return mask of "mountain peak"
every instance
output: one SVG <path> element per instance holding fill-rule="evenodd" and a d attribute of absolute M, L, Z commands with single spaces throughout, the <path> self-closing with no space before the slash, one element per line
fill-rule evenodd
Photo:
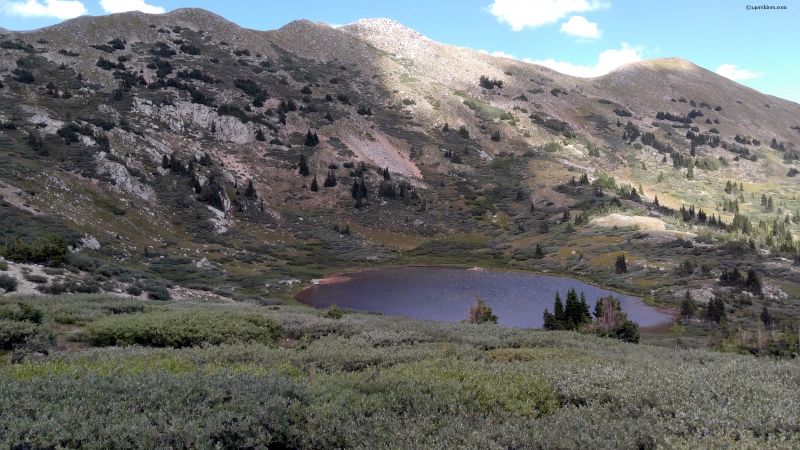
<path fill-rule="evenodd" d="M 643 68 L 661 70 L 695 70 L 700 69 L 700 67 L 685 59 L 680 57 L 666 57 L 662 58 L 659 58 L 633 62 L 624 65 L 615 70 L 630 68 Z"/>
<path fill-rule="evenodd" d="M 386 18 L 371 18 L 367 19 L 362 19 L 339 28 L 347 33 L 363 38 L 368 37 L 389 37 L 397 39 L 407 39 L 411 40 L 422 39 L 428 40 L 428 38 L 413 29 L 409 28 L 394 20 Z"/>

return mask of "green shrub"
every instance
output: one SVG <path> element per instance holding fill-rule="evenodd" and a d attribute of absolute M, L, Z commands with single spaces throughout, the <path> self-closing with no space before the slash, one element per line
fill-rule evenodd
<path fill-rule="evenodd" d="M 59 265 L 66 261 L 69 254 L 67 243 L 63 235 L 56 234 L 51 234 L 46 237 L 36 239 L 31 245 L 18 238 L 14 238 L 8 241 L 4 246 L 0 246 L 0 254 L 11 260 L 25 262 L 40 263 L 50 265 Z"/>
<path fill-rule="evenodd" d="M 457 363 L 445 364 L 426 361 L 398 367 L 396 372 L 422 385 L 446 384 L 451 381 L 457 382 L 464 396 L 460 401 L 482 411 L 489 412 L 506 411 L 533 417 L 550 414 L 559 407 L 551 384 L 541 376 L 532 373 L 519 365 L 510 364 L 493 367 L 478 363 L 472 364 Z"/>
<path fill-rule="evenodd" d="M 341 319 L 343 316 L 343 311 L 337 305 L 333 304 L 327 308 L 323 314 L 323 317 L 334 319 Z"/>
<path fill-rule="evenodd" d="M 0 274 L 0 288 L 1 288 L 8 292 L 15 291 L 17 287 L 18 283 L 17 279 L 15 277 L 4 274 Z"/>
<path fill-rule="evenodd" d="M 18 302 L 15 304 L 0 305 L 0 320 L 10 320 L 22 322 L 29 322 L 35 324 L 41 324 L 43 321 L 44 314 L 42 310 L 29 304 L 22 302 Z"/>
<path fill-rule="evenodd" d="M 6 261 L 2 260 L 0 260 L 0 271 L 7 271 L 8 269 L 8 264 Z"/>
<path fill-rule="evenodd" d="M 548 143 L 542 147 L 543 150 L 547 152 L 554 152 L 558 151 L 562 149 L 562 147 L 559 143 L 555 142 L 550 142 Z"/>
<path fill-rule="evenodd" d="M 148 291 L 148 299 L 153 300 L 166 301 L 171 300 L 171 295 L 169 291 L 165 286 L 158 285 L 148 288 L 147 293 Z"/>
<path fill-rule="evenodd" d="M 139 296 L 142 294 L 143 290 L 138 286 L 134 285 L 131 285 L 126 288 L 126 293 L 133 296 Z"/>
<path fill-rule="evenodd" d="M 15 304 L 0 304 L 0 349 L 14 351 L 14 360 L 19 360 L 30 354 L 37 353 L 47 353 L 53 342 L 54 338 L 50 326 L 43 325 L 44 312 L 40 309 L 24 302 L 19 302 Z"/>
<path fill-rule="evenodd" d="M 49 282 L 47 277 L 43 275 L 31 274 L 26 274 L 25 276 L 24 274 L 24 279 L 32 283 L 41 284 Z"/>
<path fill-rule="evenodd" d="M 82 331 L 80 339 L 98 346 L 119 345 L 117 346 L 140 345 L 158 347 L 189 347 L 204 344 L 218 345 L 223 343 L 248 342 L 270 343 L 284 333 L 281 324 L 263 314 L 252 312 L 213 310 L 186 310 L 169 311 L 105 317 L 90 324 Z"/>
<path fill-rule="evenodd" d="M 124 376 L 90 374 L 85 377 L 64 376 L 31 379 L 22 383 L 0 380 L 0 411 L 13 413 L 0 415 L 0 432 L 8 448 L 173 448 L 184 445 L 188 448 L 274 448 L 272 444 L 286 442 L 288 438 L 292 405 L 298 401 L 298 388 L 286 379 L 275 376 L 254 376 L 224 372 L 206 376 L 200 373 L 186 375 L 159 372 Z"/>
<path fill-rule="evenodd" d="M 6 320 L 0 320 L 0 349 L 7 350 L 11 350 L 17 345 L 21 344 L 27 337 L 35 335 L 39 329 L 38 325 L 30 322 Z"/>

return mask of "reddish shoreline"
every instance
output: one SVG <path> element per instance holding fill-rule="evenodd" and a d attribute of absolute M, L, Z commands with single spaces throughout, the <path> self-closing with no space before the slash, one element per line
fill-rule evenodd
<path fill-rule="evenodd" d="M 322 278 L 316 280 L 316 284 L 325 285 L 346 282 L 352 279 L 346 276 L 332 276 L 330 277 Z"/>

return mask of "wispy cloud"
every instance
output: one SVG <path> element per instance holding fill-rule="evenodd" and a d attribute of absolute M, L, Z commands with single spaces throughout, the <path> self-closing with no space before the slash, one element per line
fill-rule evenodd
<path fill-rule="evenodd" d="M 555 61 L 554 59 L 540 60 L 534 60 L 530 58 L 525 58 L 521 59 L 511 54 L 506 53 L 502 51 L 489 52 L 482 49 L 477 51 L 482 53 L 497 57 L 501 57 L 520 60 L 529 63 L 538 64 L 569 75 L 588 78 L 604 75 L 625 64 L 643 60 L 642 55 L 643 47 L 633 47 L 623 42 L 620 49 L 609 49 L 599 54 L 597 64 L 585 66 L 577 65 L 563 61 Z"/>
<path fill-rule="evenodd" d="M 609 49 L 599 54 L 597 63 L 593 65 L 577 65 L 563 61 L 555 61 L 554 59 L 538 60 L 524 59 L 524 61 L 541 65 L 565 74 L 587 78 L 600 76 L 606 74 L 623 65 L 629 63 L 643 60 L 641 53 L 643 49 L 639 47 L 634 48 L 623 42 L 621 49 Z"/>
<path fill-rule="evenodd" d="M 513 31 L 519 31 L 526 27 L 532 28 L 556 22 L 570 14 L 597 10 L 608 6 L 608 4 L 597 0 L 495 0 L 488 8 L 489 12 L 497 17 L 500 22 L 508 23 Z"/>
<path fill-rule="evenodd" d="M 746 79 L 755 78 L 762 76 L 764 74 L 751 72 L 746 69 L 738 69 L 736 65 L 730 64 L 723 64 L 716 69 L 716 73 L 732 80 L 742 80 Z"/>
<path fill-rule="evenodd" d="M 106 13 L 119 13 L 133 11 L 139 11 L 151 14 L 163 14 L 166 10 L 162 7 L 147 4 L 142 0 L 100 0 L 99 4 Z"/>
<path fill-rule="evenodd" d="M 567 34 L 585 39 L 596 39 L 600 37 L 602 33 L 598 28 L 596 23 L 590 22 L 583 16 L 572 16 L 568 21 L 561 24 L 560 31 Z"/>
<path fill-rule="evenodd" d="M 71 0 L 44 0 L 43 4 L 36 0 L 29 0 L 25 2 L 0 2 L 0 9 L 6 15 L 30 18 L 43 17 L 47 18 L 68 19 L 89 13 L 81 1 Z"/>
<path fill-rule="evenodd" d="M 495 57 L 501 57 L 511 59 L 520 59 L 515 56 L 510 54 L 508 54 L 502 51 L 489 52 L 483 49 L 480 49 L 479 52 L 486 54 L 488 54 Z"/>

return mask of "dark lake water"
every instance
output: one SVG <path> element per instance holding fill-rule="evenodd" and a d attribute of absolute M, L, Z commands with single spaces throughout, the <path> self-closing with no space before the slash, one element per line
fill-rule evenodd
<path fill-rule="evenodd" d="M 539 328 L 543 325 L 542 315 L 546 307 L 552 312 L 555 293 L 559 291 L 564 302 L 569 288 L 575 288 L 578 293 L 584 292 L 592 312 L 597 299 L 611 294 L 620 299 L 622 308 L 629 318 L 642 327 L 646 327 L 668 323 L 672 317 L 645 305 L 641 299 L 602 289 L 573 279 L 526 273 L 495 271 L 473 271 L 457 268 L 423 267 L 406 267 L 374 270 L 340 275 L 349 279 L 339 283 L 315 285 L 297 294 L 296 298 L 304 304 L 322 308 L 335 304 L 341 307 L 381 313 L 388 315 L 403 315 L 417 319 L 458 322 L 467 318 L 468 308 L 476 303 L 476 294 L 490 306 L 502 325 Z"/>

